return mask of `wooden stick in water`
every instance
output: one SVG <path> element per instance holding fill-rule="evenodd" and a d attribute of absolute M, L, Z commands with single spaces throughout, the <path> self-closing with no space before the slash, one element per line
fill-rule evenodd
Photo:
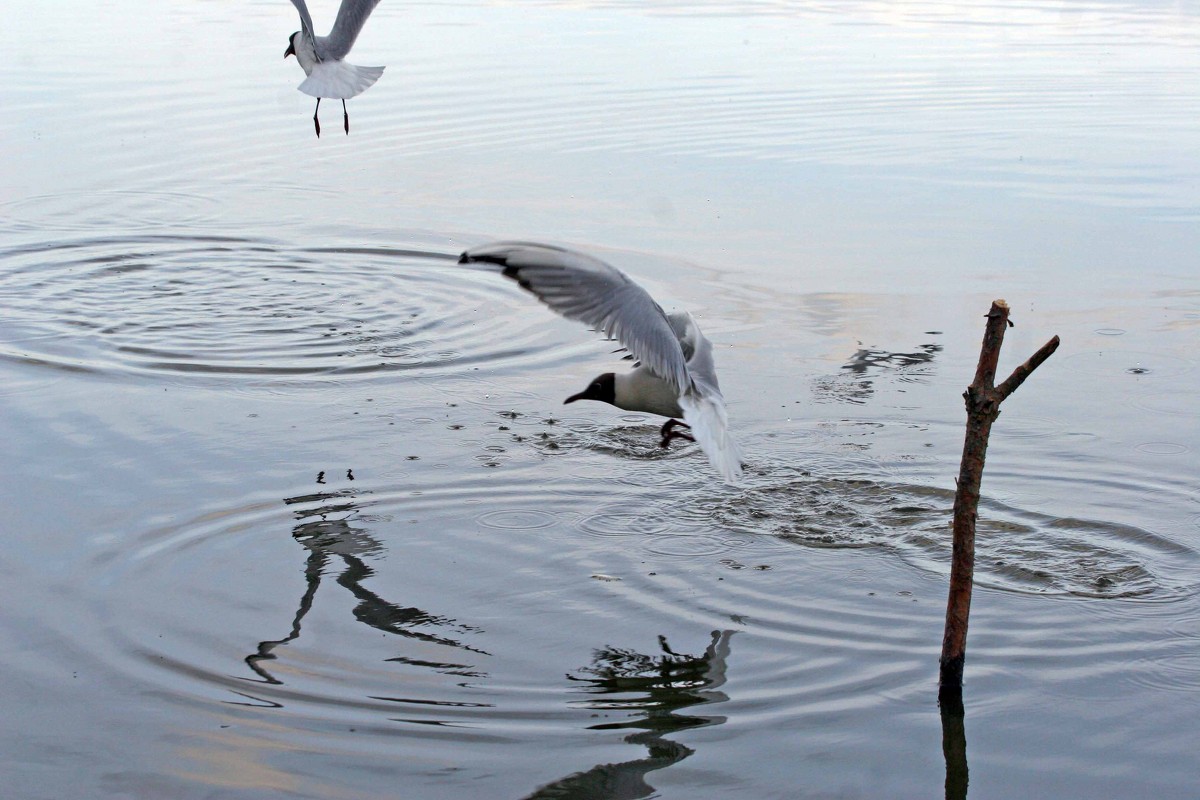
<path fill-rule="evenodd" d="M 1033 371 L 1057 349 L 1060 340 L 1056 335 L 997 387 L 994 383 L 1000 351 L 1009 321 L 1009 305 L 1003 300 L 995 300 L 990 309 L 976 374 L 972 383 L 964 393 L 967 411 L 967 426 L 954 504 L 952 558 L 946 619 L 940 665 L 939 700 L 961 703 L 961 696 L 968 622 L 973 582 L 975 536 L 980 488 L 991 427 L 1000 412 L 1000 403 L 1015 391 Z"/>

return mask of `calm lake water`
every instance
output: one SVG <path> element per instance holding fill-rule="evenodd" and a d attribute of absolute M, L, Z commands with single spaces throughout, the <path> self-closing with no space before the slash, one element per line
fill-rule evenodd
<path fill-rule="evenodd" d="M 0 672 L 0 768 L 7 798 L 828 798 L 1197 797 L 1200 787 L 1200 7 L 1193 2 L 484 2 L 381 3 L 349 60 L 389 67 L 377 85 L 350 103 L 351 135 L 341 133 L 339 104 L 326 102 L 318 140 L 296 62 L 281 58 L 298 18 L 287 1 L 61 3 L 6 8 L 0 186 Z M 604 257 L 639 279 L 669 309 L 691 309 L 714 342 L 732 424 L 747 454 L 744 484 L 724 486 L 694 446 L 656 447 L 657 419 L 562 399 L 619 362 L 611 344 L 549 312 L 501 277 L 457 266 L 461 249 L 500 237 L 563 243 Z M 1063 346 L 1003 407 L 985 475 L 963 726 L 943 725 L 935 699 L 953 496 L 969 384 L 991 299 L 1012 304 L 1002 375 L 1057 333 Z M 329 29 L 334 0 L 311 0 L 317 29 Z"/>

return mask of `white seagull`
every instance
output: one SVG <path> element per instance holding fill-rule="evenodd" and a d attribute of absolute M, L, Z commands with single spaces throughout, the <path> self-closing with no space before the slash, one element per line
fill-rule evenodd
<path fill-rule="evenodd" d="M 345 132 L 349 134 L 349 121 L 344 101 L 361 93 L 374 84 L 386 67 L 361 67 L 349 64 L 342 60 L 349 52 L 367 19 L 380 0 L 342 0 L 336 20 L 328 36 L 321 37 L 315 36 L 312 20 L 304 0 L 291 0 L 299 13 L 302 29 L 292 34 L 284 58 L 294 55 L 308 77 L 297 87 L 301 91 L 318 99 L 313 118 L 317 136 L 320 136 L 319 105 L 322 98 L 342 99 Z"/>
<path fill-rule="evenodd" d="M 499 242 L 472 248 L 461 254 L 460 264 L 483 262 L 502 266 L 502 272 L 562 316 L 587 324 L 618 340 L 637 362 L 632 371 L 623 374 L 605 373 L 595 378 L 584 391 L 568 397 L 563 403 L 586 399 L 606 402 L 624 410 L 652 413 L 670 418 L 661 429 L 663 448 L 675 437 L 696 441 L 727 482 L 734 483 L 741 477 L 740 450 L 729 432 L 725 403 L 718 384 L 710 342 L 702 333 L 690 314 L 683 312 L 667 314 L 649 294 L 618 269 L 592 256 L 558 247 L 526 242 Z M 691 435 L 675 430 L 677 426 L 690 429 Z"/>

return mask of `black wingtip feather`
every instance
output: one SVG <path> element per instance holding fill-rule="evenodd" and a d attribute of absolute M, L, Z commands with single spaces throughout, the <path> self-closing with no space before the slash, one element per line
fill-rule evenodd
<path fill-rule="evenodd" d="M 506 256 L 499 254 L 487 254 L 471 255 L 469 251 L 464 253 L 460 263 L 489 263 L 498 265 L 506 268 L 505 274 L 507 274 L 507 260 Z"/>
<path fill-rule="evenodd" d="M 520 287 L 534 295 L 539 296 L 532 286 L 530 281 L 521 275 L 521 267 L 509 265 L 507 256 L 500 254 L 485 254 L 473 255 L 468 251 L 464 251 L 459 259 L 458 264 L 481 263 L 495 264 L 502 267 L 501 274 L 506 277 L 515 281 Z"/>

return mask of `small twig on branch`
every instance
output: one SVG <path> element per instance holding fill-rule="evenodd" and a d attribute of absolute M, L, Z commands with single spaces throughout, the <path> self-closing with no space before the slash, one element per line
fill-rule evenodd
<path fill-rule="evenodd" d="M 1033 371 L 1055 352 L 1060 343 L 1060 338 L 1056 335 L 1044 345 L 1032 356 L 1025 362 L 1014 370 L 1012 374 L 995 389 L 1000 401 L 1006 398 L 1018 388 Z"/>

